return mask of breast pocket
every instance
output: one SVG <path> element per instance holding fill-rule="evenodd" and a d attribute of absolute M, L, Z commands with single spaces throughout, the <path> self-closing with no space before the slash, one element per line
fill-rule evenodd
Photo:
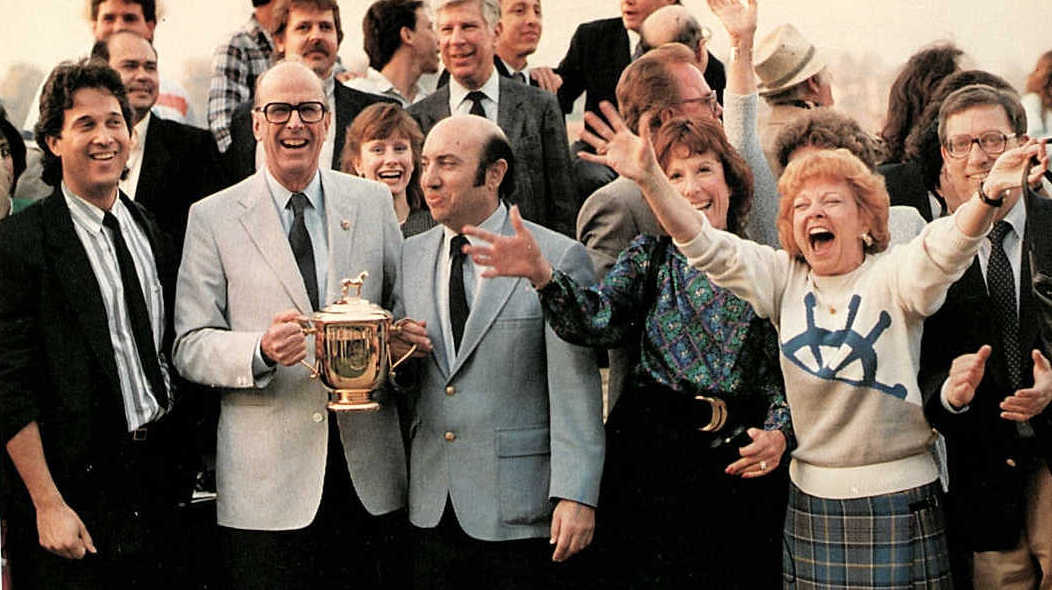
<path fill-rule="evenodd" d="M 552 508 L 548 498 L 550 483 L 550 434 L 547 426 L 502 430 L 497 431 L 497 441 L 499 504 L 501 520 L 508 524 L 532 524 L 550 518 Z"/>

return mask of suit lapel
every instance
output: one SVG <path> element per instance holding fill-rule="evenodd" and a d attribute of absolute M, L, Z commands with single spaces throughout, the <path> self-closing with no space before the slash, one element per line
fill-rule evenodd
<path fill-rule="evenodd" d="M 84 247 L 75 231 L 70 213 L 60 188 L 56 190 L 44 204 L 48 225 L 44 227 L 44 237 L 49 257 L 55 269 L 56 280 L 61 286 L 91 349 L 111 384 L 111 389 L 119 392 L 119 383 L 108 322 L 108 316 L 96 278 Z"/>
<path fill-rule="evenodd" d="M 432 359 L 444 377 L 448 377 L 450 364 L 448 351 L 445 347 L 445 340 L 440 318 L 439 299 L 436 295 L 443 286 L 439 284 L 438 258 L 444 234 L 440 224 L 414 240 L 421 245 L 417 248 L 406 248 L 408 256 L 403 257 L 404 263 L 403 286 L 403 297 L 406 301 L 407 309 L 426 310 L 426 316 L 418 319 L 426 321 L 433 348 Z"/>
<path fill-rule="evenodd" d="M 527 112 L 523 104 L 525 92 L 524 86 L 505 77 L 500 77 L 499 82 L 498 126 L 505 132 L 511 145 L 515 146 L 519 145 L 522 123 Z"/>
<path fill-rule="evenodd" d="M 359 271 L 348 267 L 354 237 L 357 230 L 358 212 L 357 203 L 353 197 L 340 195 L 335 188 L 334 172 L 321 169 L 321 179 L 325 202 L 325 208 L 329 254 L 327 274 L 327 292 L 321 302 L 322 306 L 337 299 L 341 289 L 340 280 L 348 278 Z"/>
<path fill-rule="evenodd" d="M 146 142 L 144 146 L 139 178 L 136 188 L 136 199 L 148 206 L 156 200 L 157 187 L 163 186 L 163 182 L 171 182 L 175 179 L 163 179 L 162 172 L 166 163 L 170 158 L 163 126 L 155 115 L 151 115 L 146 134 Z"/>
<path fill-rule="evenodd" d="M 261 169 L 252 178 L 239 202 L 245 209 L 240 219 L 241 223 L 252 242 L 262 255 L 267 264 L 276 275 L 290 298 L 302 314 L 310 314 L 312 309 L 303 280 L 292 253 L 265 180 L 265 169 Z"/>
<path fill-rule="evenodd" d="M 483 279 L 480 284 L 480 289 L 475 299 L 466 322 L 460 349 L 450 371 L 450 376 L 455 375 L 479 344 L 482 338 L 486 334 L 513 293 L 524 279 L 500 277 L 489 279 Z M 503 236 L 514 234 L 510 224 L 510 220 L 506 220 L 500 232 Z"/>

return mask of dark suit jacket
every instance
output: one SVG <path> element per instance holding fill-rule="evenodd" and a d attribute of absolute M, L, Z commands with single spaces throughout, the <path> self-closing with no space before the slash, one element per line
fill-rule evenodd
<path fill-rule="evenodd" d="M 214 140 L 210 132 L 152 115 L 147 130 L 142 166 L 136 189 L 136 201 L 152 213 L 159 226 L 172 237 L 180 250 L 183 241 L 189 207 L 198 200 L 226 186 L 226 182 L 219 164 L 219 153 Z"/>
<path fill-rule="evenodd" d="M 950 287 L 944 306 L 926 321 L 923 335 L 919 381 L 925 397 L 925 410 L 933 425 L 947 437 L 950 473 L 950 504 L 972 551 L 1005 550 L 1014 547 L 1024 524 L 1026 471 L 1022 468 L 1020 441 L 1014 422 L 1000 418 L 999 402 L 1015 391 L 1009 386 L 997 318 L 990 311 L 994 308 L 977 258 L 963 277 Z M 1031 289 L 1031 271 L 1028 252 L 1034 251 L 1031 227 L 1048 228 L 1052 222 L 1052 201 L 1040 199 L 1028 211 L 1027 230 L 1024 234 L 1020 305 L 1020 346 L 1023 364 L 1023 388 L 1033 385 L 1030 350 L 1038 347 L 1047 356 L 1051 353 L 1041 345 L 1038 331 L 1039 319 L 1049 311 L 1040 309 Z M 961 414 L 951 414 L 941 405 L 940 392 L 954 358 L 962 354 L 976 352 L 985 343 L 994 348 L 982 381 L 968 410 Z M 1047 468 L 1052 462 L 1052 407 L 1030 421 L 1037 435 L 1041 468 Z M 1052 262 L 1045 251 L 1038 266 L 1047 270 Z"/>
<path fill-rule="evenodd" d="M 910 206 L 916 208 L 927 222 L 933 221 L 933 214 L 927 190 L 924 185 L 923 175 L 920 165 L 914 162 L 883 164 L 877 167 L 877 171 L 884 177 L 890 200 L 890 205 L 897 205 Z"/>
<path fill-rule="evenodd" d="M 118 543 L 127 543 L 128 524 L 146 513 L 135 512 L 146 508 L 129 500 L 143 489 L 153 490 L 152 501 L 174 510 L 175 502 L 188 500 L 193 475 L 188 476 L 184 440 L 170 446 L 171 461 L 156 465 L 158 473 L 128 473 L 122 468 L 130 443 L 104 302 L 87 255 L 75 232 L 73 222 L 60 189 L 50 196 L 0 223 L 0 343 L 0 408 L 0 433 L 5 444 L 30 422 L 37 421 L 49 467 L 59 491 L 83 520 L 100 551 L 110 550 Z M 165 293 L 169 322 L 177 261 L 173 259 L 170 244 L 145 210 L 122 196 L 150 240 Z M 14 476 L 8 483 L 12 493 L 9 517 L 24 524 L 23 529 L 33 528 L 33 509 L 23 484 Z M 20 530 L 17 534 L 35 537 L 35 530 Z M 174 425 L 175 411 L 161 422 Z M 15 473 L 5 452 L 5 467 Z"/>
<path fill-rule="evenodd" d="M 515 153 L 515 189 L 510 198 L 511 204 L 518 204 L 523 217 L 572 237 L 577 213 L 576 200 L 572 176 L 567 135 L 564 118 L 553 94 L 501 77 L 499 81 L 498 123 L 507 136 Z M 410 106 L 407 111 L 418 121 L 425 136 L 438 121 L 450 116 L 449 99 L 449 88 L 447 84 L 425 99 Z"/>
<path fill-rule="evenodd" d="M 494 55 L 493 59 L 496 70 L 500 76 L 511 79 L 511 74 L 500 57 L 496 55 Z M 449 71 L 444 69 L 443 69 L 437 81 L 436 88 L 447 85 L 450 77 Z M 531 86 L 537 87 L 538 85 L 537 81 L 531 77 L 527 78 L 527 83 Z"/>
<path fill-rule="evenodd" d="M 598 113 L 599 101 L 606 100 L 617 106 L 616 86 L 622 72 L 631 61 L 628 33 L 620 17 L 592 21 L 580 25 L 574 33 L 568 50 L 556 71 L 564 81 L 558 92 L 559 102 L 564 113 L 570 113 L 576 100 L 583 92 L 587 92 L 585 110 Z M 704 76 L 711 88 L 716 91 L 721 104 L 726 81 L 725 69 L 722 63 L 710 53 Z"/>
<path fill-rule="evenodd" d="M 226 186 L 230 186 L 255 173 L 255 161 L 256 143 L 252 128 L 252 101 L 248 101 L 238 106 L 232 117 L 230 129 L 232 144 L 221 157 L 226 174 Z M 364 108 L 376 102 L 398 102 L 394 99 L 362 92 L 348 87 L 337 81 L 335 87 L 336 114 L 330 132 L 335 133 L 332 169 L 340 170 L 340 157 L 345 141 L 347 127 Z"/>

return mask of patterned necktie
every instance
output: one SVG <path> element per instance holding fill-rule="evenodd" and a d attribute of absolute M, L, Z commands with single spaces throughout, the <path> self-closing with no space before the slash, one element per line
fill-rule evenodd
<path fill-rule="evenodd" d="M 467 94 L 466 98 L 472 101 L 472 106 L 470 110 L 470 114 L 485 117 L 487 117 L 481 101 L 487 96 L 480 91 L 472 91 Z"/>
<path fill-rule="evenodd" d="M 988 288 L 1001 329 L 1003 351 L 1011 387 L 1018 390 L 1022 382 L 1022 366 L 1020 352 L 1018 317 L 1013 270 L 1003 247 L 1003 241 L 1008 232 L 1012 229 L 1010 224 L 1002 220 L 995 223 L 988 237 L 992 247 L 987 272 L 987 280 Z"/>
<path fill-rule="evenodd" d="M 455 349 L 459 351 L 464 328 L 469 312 L 464 282 L 463 266 L 466 255 L 462 252 L 462 248 L 469 243 L 466 237 L 458 234 L 451 239 L 450 246 L 449 305 L 450 320 Z"/>
<path fill-rule="evenodd" d="M 318 288 L 313 248 L 311 240 L 305 224 L 304 212 L 309 200 L 303 193 L 294 193 L 285 207 L 290 208 L 294 211 L 294 219 L 288 237 L 293 254 L 302 277 L 313 309 L 319 309 L 319 303 Z"/>
<path fill-rule="evenodd" d="M 153 337 L 153 333 L 141 283 L 128 247 L 123 237 L 119 221 L 111 212 L 105 212 L 102 224 L 111 230 L 113 237 L 122 284 L 122 289 L 139 360 L 155 399 L 162 408 L 168 407 L 168 390 L 159 365 L 158 356 Z"/>

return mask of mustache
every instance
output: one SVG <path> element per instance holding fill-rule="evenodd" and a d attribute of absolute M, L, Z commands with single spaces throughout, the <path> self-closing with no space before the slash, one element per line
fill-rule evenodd
<path fill-rule="evenodd" d="M 315 51 L 319 51 L 329 56 L 330 52 L 328 45 L 323 41 L 318 40 L 311 43 L 304 47 L 304 54 L 309 53 Z"/>

